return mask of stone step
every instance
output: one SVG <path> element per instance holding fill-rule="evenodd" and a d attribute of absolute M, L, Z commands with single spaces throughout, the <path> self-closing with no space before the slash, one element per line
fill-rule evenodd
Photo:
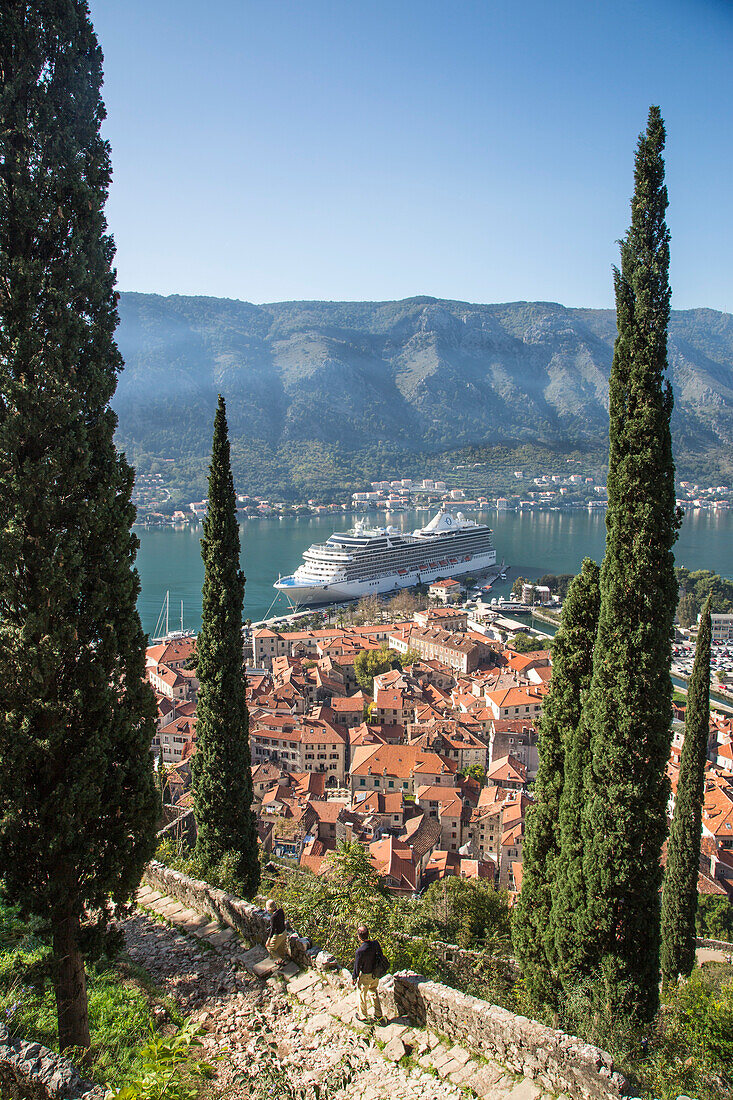
<path fill-rule="evenodd" d="M 218 930 L 207 937 L 210 942 L 218 946 L 222 946 L 229 943 L 236 938 L 237 934 L 231 927 L 218 925 Z"/>
<path fill-rule="evenodd" d="M 137 891 L 136 896 L 139 901 L 143 901 L 149 898 L 159 898 L 162 896 L 156 891 L 148 885 L 141 885 Z"/>
<path fill-rule="evenodd" d="M 307 972 L 288 984 L 288 991 L 292 993 L 297 993 L 314 985 L 319 984 L 320 980 L 317 975 L 312 972 Z"/>
<path fill-rule="evenodd" d="M 221 930 L 221 926 L 216 922 L 210 922 L 194 930 L 194 935 L 202 939 L 207 939 L 211 936 L 216 934 Z"/>
<path fill-rule="evenodd" d="M 274 960 L 268 957 L 259 962 L 255 963 L 250 967 L 248 967 L 255 976 L 262 979 L 266 979 L 270 977 L 274 974 L 279 971 L 278 963 Z"/>
<path fill-rule="evenodd" d="M 142 888 L 141 886 L 137 896 L 140 903 L 147 907 L 149 907 L 155 903 L 164 900 L 164 895 L 148 887 Z"/>
<path fill-rule="evenodd" d="M 256 944 L 250 949 L 244 952 L 240 956 L 240 962 L 248 969 L 267 958 L 268 953 L 264 946 L 260 944 Z"/>
<path fill-rule="evenodd" d="M 184 911 L 181 917 L 175 921 L 187 931 L 192 932 L 205 926 L 211 923 L 209 917 L 202 915 L 195 911 L 190 909 Z"/>

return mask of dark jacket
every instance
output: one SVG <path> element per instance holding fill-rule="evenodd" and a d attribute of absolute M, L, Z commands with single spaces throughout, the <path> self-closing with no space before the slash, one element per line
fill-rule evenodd
<path fill-rule="evenodd" d="M 286 925 L 284 912 L 282 908 L 279 908 L 274 911 L 270 917 L 270 936 L 273 936 L 284 933 Z"/>
<path fill-rule="evenodd" d="M 353 977 L 355 981 L 361 973 L 369 974 L 373 974 L 377 960 L 381 953 L 381 947 L 377 941 L 369 940 L 361 944 L 356 953 L 353 971 Z"/>

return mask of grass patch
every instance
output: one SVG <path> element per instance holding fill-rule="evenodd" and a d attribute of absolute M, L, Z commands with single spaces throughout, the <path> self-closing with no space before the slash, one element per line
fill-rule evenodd
<path fill-rule="evenodd" d="M 172 1002 L 163 999 L 144 971 L 121 956 L 115 960 L 103 959 L 87 966 L 87 980 L 90 1028 L 92 1041 L 91 1056 L 84 1072 L 96 1082 L 118 1087 L 140 1069 L 139 1050 L 149 1038 L 154 1022 L 152 1011 L 154 1005 L 163 1003 L 171 1022 L 179 1025 L 183 1020 Z M 16 909 L 0 901 L 0 1019 L 13 1035 L 58 1050 L 56 1004 L 49 976 L 50 947 L 41 922 L 35 919 L 23 920 Z"/>

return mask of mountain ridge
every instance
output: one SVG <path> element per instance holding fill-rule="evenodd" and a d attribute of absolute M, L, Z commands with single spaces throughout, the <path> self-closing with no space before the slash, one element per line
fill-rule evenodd
<path fill-rule="evenodd" d="M 285 302 L 256 305 L 235 299 L 121 293 L 118 342 L 126 363 L 113 404 L 119 416 L 118 439 L 132 457 L 157 454 L 185 460 L 207 456 L 217 392 L 225 393 L 232 438 L 272 449 L 313 445 L 353 456 L 378 446 L 399 452 L 437 454 L 471 446 L 533 443 L 551 447 L 604 448 L 607 432 L 607 386 L 615 334 L 615 312 L 545 302 L 471 303 L 422 296 L 387 302 Z M 675 391 L 674 438 L 680 452 L 723 455 L 733 447 L 733 316 L 703 307 L 671 313 L 669 350 L 670 374 Z"/>

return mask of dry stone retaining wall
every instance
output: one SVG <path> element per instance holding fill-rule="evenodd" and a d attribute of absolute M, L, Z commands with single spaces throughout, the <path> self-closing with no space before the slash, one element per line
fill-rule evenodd
<path fill-rule="evenodd" d="M 626 1078 L 614 1071 L 612 1055 L 579 1039 L 408 971 L 402 971 L 385 979 L 380 988 L 384 987 L 385 1001 L 396 1014 L 407 1016 L 431 1030 L 463 1044 L 477 1053 L 496 1058 L 513 1071 L 538 1081 L 545 1090 L 601 1100 L 625 1095 L 629 1090 Z"/>
<path fill-rule="evenodd" d="M 152 860 L 145 869 L 144 880 L 154 889 L 177 900 L 187 907 L 210 914 L 221 922 L 237 930 L 250 943 L 264 943 L 269 933 L 269 919 L 264 910 L 244 900 L 231 895 L 200 880 L 196 880 Z M 322 951 L 306 938 L 290 932 L 288 943 L 290 954 L 294 962 L 301 967 L 316 967 L 320 969 L 335 969 L 339 965 L 334 956 Z"/>
<path fill-rule="evenodd" d="M 607 1100 L 625 1095 L 629 1090 L 627 1080 L 614 1070 L 610 1054 L 579 1039 L 405 970 L 381 980 L 380 988 L 385 1008 L 394 1015 L 404 1015 L 487 1058 L 496 1058 L 514 1072 L 536 1080 L 544 1089 L 587 1100 Z M 152 861 L 146 869 L 144 879 L 153 889 L 176 899 L 188 908 L 211 914 L 240 933 L 250 942 L 263 943 L 269 931 L 269 921 L 263 909 Z M 332 955 L 321 951 L 307 939 L 291 934 L 289 938 L 290 955 L 299 966 L 334 971 L 340 964 Z M 335 973 L 329 979 L 335 984 L 338 980 Z"/>
<path fill-rule="evenodd" d="M 6 1028 L 0 1024 L 0 1096 L 5 1100 L 103 1100 L 104 1090 L 83 1080 L 73 1066 L 61 1056 L 39 1044 L 11 1038 Z"/>

